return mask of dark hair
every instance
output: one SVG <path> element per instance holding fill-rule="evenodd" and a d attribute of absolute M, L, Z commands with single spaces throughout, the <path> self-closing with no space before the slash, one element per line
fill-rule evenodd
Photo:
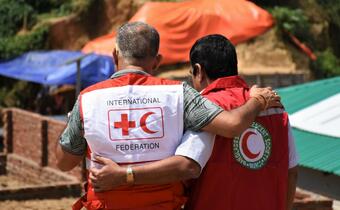
<path fill-rule="evenodd" d="M 195 76 L 196 72 L 194 65 L 197 63 L 200 64 L 205 71 L 207 75 L 210 79 L 215 79 L 228 76 L 233 76 L 238 74 L 237 61 L 237 57 L 235 48 L 231 42 L 225 37 L 221 35 L 217 34 L 212 34 L 199 39 L 195 43 L 192 47 L 190 51 L 190 60 L 193 70 Z"/>
<path fill-rule="evenodd" d="M 118 31 L 117 38 L 117 43 L 118 47 L 124 58 L 136 60 L 140 60 L 144 59 L 148 57 L 154 57 L 158 54 L 159 46 L 159 34 L 156 29 L 149 25 L 145 23 L 141 22 L 130 22 L 132 23 L 127 23 L 121 26 Z"/>

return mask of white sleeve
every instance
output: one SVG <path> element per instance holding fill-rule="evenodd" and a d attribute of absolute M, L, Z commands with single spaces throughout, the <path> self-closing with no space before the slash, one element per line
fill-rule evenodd
<path fill-rule="evenodd" d="M 289 159 L 289 163 L 288 167 L 289 169 L 294 167 L 297 166 L 298 162 L 298 155 L 296 150 L 295 141 L 294 137 L 292 133 L 292 129 L 289 123 L 288 128 L 288 141 Z"/>
<path fill-rule="evenodd" d="M 179 155 L 187 157 L 192 159 L 198 163 L 201 167 L 201 171 L 203 169 L 210 157 L 213 149 L 215 139 L 215 135 L 207 132 L 202 132 L 186 131 L 183 137 L 182 136 L 182 141 L 180 145 L 178 146 L 175 152 L 175 155 Z"/>

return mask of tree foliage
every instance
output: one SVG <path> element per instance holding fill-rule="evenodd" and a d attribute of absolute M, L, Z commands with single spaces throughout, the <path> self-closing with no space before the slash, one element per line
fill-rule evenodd
<path fill-rule="evenodd" d="M 293 9 L 286 7 L 277 7 L 277 6 L 270 10 L 270 11 L 274 17 L 277 25 L 279 29 L 289 32 L 293 34 L 302 40 L 306 40 L 309 35 L 308 36 L 310 25 L 307 16 L 305 15 L 301 9 Z"/>
<path fill-rule="evenodd" d="M 20 0 L 15 1 L 11 0 L 0 0 L 0 37 L 6 37 L 15 35 L 19 29 L 20 30 L 24 25 L 24 21 L 26 17 L 26 20 L 27 26 L 31 26 L 35 23 L 35 18 L 34 9 L 28 4 L 24 2 L 26 1 Z"/>
<path fill-rule="evenodd" d="M 48 17 L 53 17 L 68 14 L 74 10 L 73 5 L 74 0 L 14 0 L 0 0 L 0 60 L 9 59 L 28 51 L 42 49 L 46 49 L 47 46 L 46 42 L 47 38 L 48 26 L 39 22 L 40 20 L 43 21 Z"/>
<path fill-rule="evenodd" d="M 48 27 L 46 26 L 41 26 L 33 31 L 23 35 L 20 35 L 9 37 L 0 38 L 0 60 L 9 59 L 17 56 L 23 53 L 32 50 L 46 49 L 46 45 L 45 41 L 47 38 Z"/>
<path fill-rule="evenodd" d="M 340 59 L 339 59 L 333 54 L 332 50 L 328 49 L 319 54 L 317 59 L 315 62 L 311 63 L 311 68 L 317 78 L 325 78 L 337 76 L 340 76 Z"/>

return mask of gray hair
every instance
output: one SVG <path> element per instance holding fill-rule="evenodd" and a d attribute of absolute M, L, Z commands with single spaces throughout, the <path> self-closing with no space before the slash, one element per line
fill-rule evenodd
<path fill-rule="evenodd" d="M 154 57 L 158 54 L 159 46 L 159 34 L 156 29 L 149 25 L 145 23 L 141 22 L 130 22 L 132 23 L 127 23 L 123 25 L 119 28 L 117 38 L 116 40 L 119 50 L 124 58 L 132 60 L 142 60 L 148 57 Z"/>

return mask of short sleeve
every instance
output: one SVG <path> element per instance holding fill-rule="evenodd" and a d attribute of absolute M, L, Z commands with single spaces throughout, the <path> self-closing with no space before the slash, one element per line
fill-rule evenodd
<path fill-rule="evenodd" d="M 184 129 L 187 130 L 199 131 L 201 129 L 211 122 L 219 113 L 224 110 L 212 102 L 200 95 L 196 90 L 191 87 L 186 83 L 183 83 L 184 93 Z"/>
<path fill-rule="evenodd" d="M 83 136 L 83 128 L 80 116 L 79 104 L 79 100 L 77 100 L 70 114 L 67 126 L 63 132 L 59 140 L 59 143 L 63 149 L 64 150 L 74 155 L 85 155 L 87 146 L 85 138 Z"/>
<path fill-rule="evenodd" d="M 182 136 L 182 140 L 181 144 L 176 148 L 175 155 L 179 155 L 184 156 L 190 158 L 196 162 L 201 166 L 201 170 L 204 168 L 212 153 L 213 148 L 215 139 L 215 135 L 207 132 L 202 132 L 186 131 L 183 137 Z"/>
<path fill-rule="evenodd" d="M 292 133 L 292 129 L 290 125 L 288 125 L 288 141 L 289 157 L 289 163 L 288 167 L 289 169 L 294 167 L 298 165 L 298 155 L 296 150 L 295 141 L 294 137 Z"/>

